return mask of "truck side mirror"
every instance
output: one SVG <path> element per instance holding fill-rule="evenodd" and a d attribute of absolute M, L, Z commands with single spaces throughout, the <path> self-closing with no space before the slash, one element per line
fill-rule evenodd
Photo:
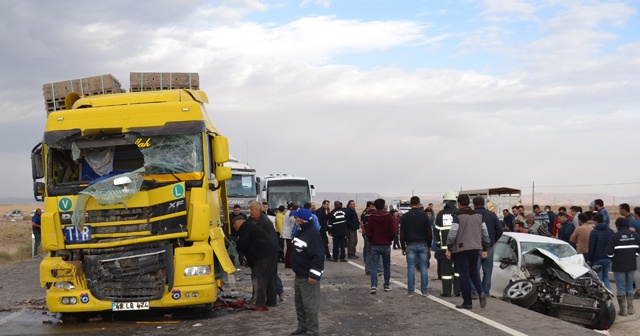
<path fill-rule="evenodd" d="M 215 175 L 217 180 L 221 182 L 221 181 L 225 181 L 230 179 L 232 176 L 232 171 L 230 167 L 221 166 L 217 166 L 215 169 Z"/>
<path fill-rule="evenodd" d="M 41 143 L 40 142 L 37 146 L 32 149 L 31 157 L 32 169 L 32 177 L 34 180 L 39 179 L 44 177 L 44 163 L 43 159 Z"/>
<path fill-rule="evenodd" d="M 228 139 L 226 137 L 218 135 L 213 138 L 213 150 L 214 150 L 213 154 L 214 162 L 220 164 L 227 162 L 229 159 Z M 217 167 L 216 169 L 216 176 L 217 174 Z"/>
<path fill-rule="evenodd" d="M 33 186 L 34 193 L 34 197 L 36 201 L 40 201 L 40 202 L 44 201 L 44 196 L 45 184 L 42 182 L 34 182 L 34 188 Z"/>

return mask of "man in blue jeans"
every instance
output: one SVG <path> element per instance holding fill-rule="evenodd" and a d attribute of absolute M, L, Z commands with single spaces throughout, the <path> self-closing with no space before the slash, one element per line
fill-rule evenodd
<path fill-rule="evenodd" d="M 485 199 L 481 195 L 473 198 L 474 211 L 481 214 L 489 235 L 490 242 L 487 248 L 487 254 L 486 258 L 481 258 L 480 265 L 482 272 L 482 291 L 487 296 L 489 296 L 493 266 L 493 247 L 495 243 L 503 234 L 503 228 L 499 219 L 495 213 L 485 208 Z M 472 283 L 472 298 L 478 297 L 478 291 Z"/>
<path fill-rule="evenodd" d="M 604 216 L 598 212 L 593 219 L 596 223 L 595 229 L 591 231 L 589 239 L 589 249 L 586 258 L 586 262 L 591 266 L 599 265 L 603 267 L 599 273 L 598 271 L 598 276 L 607 289 L 611 290 L 611 285 L 608 276 L 610 265 L 610 260 L 606 252 L 609 241 L 614 232 L 604 221 Z"/>
<path fill-rule="evenodd" d="M 372 270 L 378 269 L 380 256 L 382 257 L 384 273 L 384 292 L 391 291 L 390 284 L 390 246 L 395 236 L 395 230 L 392 216 L 384 209 L 385 203 L 385 199 L 375 199 L 374 204 L 376 209 L 371 212 L 368 220 L 366 232 L 371 248 L 371 262 L 370 266 Z M 371 294 L 377 294 L 378 276 L 377 272 L 371 272 Z"/>
<path fill-rule="evenodd" d="M 422 296 L 427 296 L 428 282 L 428 261 L 430 254 L 429 249 L 432 239 L 432 233 L 431 226 L 428 215 L 419 209 L 420 203 L 419 197 L 413 196 L 410 200 L 411 209 L 402 216 L 400 231 L 400 235 L 402 254 L 406 256 L 407 268 L 408 288 L 407 295 L 410 297 L 414 295 L 415 285 L 415 274 L 416 258 L 418 259 L 421 276 L 421 288 Z"/>

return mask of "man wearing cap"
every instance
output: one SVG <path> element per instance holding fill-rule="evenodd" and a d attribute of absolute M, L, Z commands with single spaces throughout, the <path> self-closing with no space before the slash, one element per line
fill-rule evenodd
<path fill-rule="evenodd" d="M 253 296 L 256 310 L 266 310 L 265 306 L 277 306 L 277 262 L 280 249 L 274 236 L 259 227 L 255 223 L 247 221 L 240 215 L 232 219 L 232 224 L 234 228 L 238 233 L 238 249 L 243 252 L 251 269 L 251 276 L 253 287 Z"/>
<path fill-rule="evenodd" d="M 298 325 L 296 330 L 290 335 L 318 335 L 319 331 L 319 326 L 318 317 L 320 298 L 320 280 L 323 273 L 324 261 L 324 244 L 320 235 L 313 222 L 313 216 L 311 211 L 305 208 L 302 208 L 291 212 L 299 229 L 297 230 L 296 235 L 293 239 L 292 265 L 295 276 L 294 288 L 295 298 L 295 305 L 297 316 Z"/>

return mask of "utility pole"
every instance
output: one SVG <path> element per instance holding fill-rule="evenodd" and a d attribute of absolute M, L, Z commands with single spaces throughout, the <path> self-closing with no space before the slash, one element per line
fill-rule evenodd
<path fill-rule="evenodd" d="M 535 205 L 535 183 L 533 180 L 532 185 L 532 206 Z"/>

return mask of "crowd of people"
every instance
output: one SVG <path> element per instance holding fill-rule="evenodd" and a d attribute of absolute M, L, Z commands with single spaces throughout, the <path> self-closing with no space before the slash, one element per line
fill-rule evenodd
<path fill-rule="evenodd" d="M 528 214 L 523 205 L 514 205 L 511 210 L 503 209 L 503 219 L 485 207 L 485 198 L 447 192 L 443 196 L 444 208 L 435 215 L 432 202 L 425 208 L 416 195 L 410 199 L 411 209 L 401 214 L 382 199 L 368 202 L 360 215 L 356 211 L 356 203 L 351 199 L 344 208 L 342 202 L 324 200 L 318 209 L 313 202 L 300 205 L 292 203 L 278 207 L 274 223 L 267 217 L 268 205 L 257 202 L 250 203 L 250 216 L 243 215 L 238 207 L 234 208 L 232 219 L 239 260 L 251 267 L 254 288 L 252 300 L 256 310 L 276 305 L 277 300 L 284 300 L 282 284 L 277 274 L 277 263 L 282 262 L 286 268 L 292 268 L 295 274 L 294 292 L 298 327 L 291 335 L 317 334 L 321 279 L 325 261 L 342 262 L 360 258 L 356 251 L 359 229 L 363 243 L 362 255 L 366 274 L 370 279 L 370 294 L 378 293 L 378 279 L 381 274 L 385 293 L 391 290 L 390 281 L 391 249 L 401 249 L 407 263 L 407 297 L 415 296 L 415 272 L 420 271 L 420 295 L 427 296 L 429 263 L 432 250 L 437 264 L 437 275 L 442 284 L 441 297 L 461 296 L 463 302 L 455 308 L 472 309 L 472 299 L 478 298 L 481 308 L 485 308 L 491 285 L 493 262 L 493 246 L 506 231 L 552 237 L 565 241 L 576 249 L 594 269 L 607 288 L 612 289 L 608 277 L 609 269 L 613 271 L 616 282 L 620 316 L 634 313 L 633 300 L 640 297 L 633 286 L 640 283 L 638 268 L 640 249 L 640 206 L 631 210 L 627 203 L 619 204 L 620 217 L 615 220 L 616 233 L 610 227 L 611 218 L 601 199 L 594 200 L 585 212 L 580 206 L 559 207 L 556 214 L 549 205 L 542 209 L 536 204 Z M 331 238 L 332 250 L 328 247 Z"/>
<path fill-rule="evenodd" d="M 548 204 L 542 211 L 538 205 L 533 205 L 533 212 L 525 214 L 524 207 L 520 205 L 513 206 L 510 214 L 508 209 L 503 209 L 504 223 L 504 229 L 520 233 L 535 234 L 557 238 L 568 243 L 584 256 L 585 261 L 592 266 L 606 287 L 611 291 L 611 285 L 608 274 L 610 270 L 613 272 L 616 284 L 616 290 L 619 307 L 618 313 L 623 316 L 634 313 L 633 299 L 640 299 L 640 235 L 640 207 L 635 207 L 632 212 L 629 204 L 623 203 L 618 205 L 620 217 L 615 220 L 616 233 L 611 227 L 611 217 L 602 199 L 597 199 L 590 203 L 588 211 L 583 212 L 583 208 L 579 206 L 571 206 L 568 212 L 566 207 L 560 206 L 556 214 Z"/>

